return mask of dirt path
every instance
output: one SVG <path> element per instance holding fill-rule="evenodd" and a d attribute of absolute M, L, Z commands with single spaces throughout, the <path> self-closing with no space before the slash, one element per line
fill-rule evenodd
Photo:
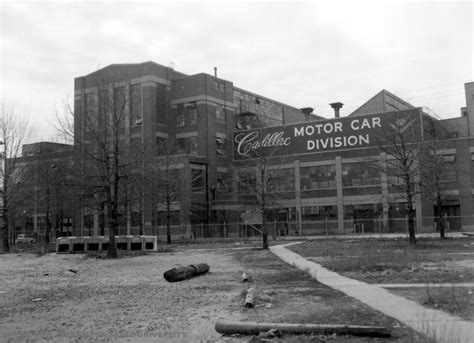
<path fill-rule="evenodd" d="M 0 255 L 0 341 L 5 342 L 61 342 L 65 341 L 86 342 L 96 341 L 133 342 L 186 342 L 223 340 L 213 327 L 217 318 L 238 319 L 242 316 L 234 300 L 242 289 L 239 283 L 241 267 L 229 256 L 222 252 L 190 250 L 171 253 L 157 254 L 114 260 L 88 259 L 81 255 L 57 255 L 53 254 L 37 257 L 30 255 Z M 207 263 L 211 266 L 210 273 L 181 282 L 168 284 L 163 278 L 164 271 L 179 265 L 187 265 L 195 263 Z"/>

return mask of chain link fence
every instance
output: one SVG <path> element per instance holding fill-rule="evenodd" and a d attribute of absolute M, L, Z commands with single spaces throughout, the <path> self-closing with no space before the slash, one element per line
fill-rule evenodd
<path fill-rule="evenodd" d="M 408 218 L 392 218 L 374 217 L 376 218 L 352 219 L 344 219 L 342 231 L 339 227 L 339 221 L 335 219 L 316 220 L 299 222 L 295 221 L 270 221 L 266 223 L 267 232 L 270 237 L 313 236 L 350 235 L 408 233 Z M 169 229 L 172 241 L 181 241 L 201 239 L 225 239 L 229 238 L 242 239 L 261 237 L 262 233 L 262 224 L 230 223 L 223 223 L 213 224 L 190 224 L 172 225 Z M 468 216 L 422 217 L 422 228 L 418 226 L 415 218 L 415 233 L 439 233 L 440 224 L 444 225 L 445 232 L 461 232 L 468 229 L 463 228 L 462 223 L 474 223 L 474 216 Z M 153 226 L 144 228 L 136 227 L 119 227 L 116 235 L 149 236 L 155 236 L 161 241 L 167 241 L 167 226 Z M 94 230 L 89 228 L 71 228 L 66 232 L 62 232 L 53 228 L 50 233 L 50 242 L 54 242 L 57 237 L 70 236 L 94 236 Z M 36 231 L 23 232 L 16 229 L 11 237 L 17 237 L 20 233 L 34 238 L 36 242 L 45 242 L 46 229 L 40 229 Z M 99 229 L 98 236 L 108 235 L 108 229 Z"/>

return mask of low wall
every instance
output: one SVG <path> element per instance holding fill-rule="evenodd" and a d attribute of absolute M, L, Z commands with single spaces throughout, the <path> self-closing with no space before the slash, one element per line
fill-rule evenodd
<path fill-rule="evenodd" d="M 80 237 L 61 237 L 56 240 L 56 253 L 78 253 L 107 251 L 109 243 L 109 236 L 84 236 Z M 157 251 L 157 240 L 156 236 L 115 236 L 117 250 L 134 251 Z"/>

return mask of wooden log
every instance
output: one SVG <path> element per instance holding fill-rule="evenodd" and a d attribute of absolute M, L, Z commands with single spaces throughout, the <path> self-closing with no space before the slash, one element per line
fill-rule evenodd
<path fill-rule="evenodd" d="M 185 280 L 195 276 L 207 273 L 209 270 L 209 265 L 202 263 L 204 264 L 199 264 L 179 267 L 170 269 L 163 274 L 164 278 L 169 282 L 175 282 Z"/>
<path fill-rule="evenodd" d="M 255 305 L 256 289 L 254 288 L 249 288 L 247 291 L 247 293 L 246 298 L 244 303 L 244 307 L 249 308 L 253 308 Z"/>
<path fill-rule="evenodd" d="M 389 329 L 384 327 L 348 325 L 326 324 L 296 324 L 290 323 L 240 322 L 224 320 L 218 320 L 215 325 L 215 330 L 220 333 L 228 335 L 237 334 L 257 335 L 262 332 L 266 332 L 270 330 L 278 330 L 282 333 L 297 334 L 306 334 L 329 335 L 333 334 L 342 335 L 348 335 L 370 337 L 390 337 L 391 333 Z"/>

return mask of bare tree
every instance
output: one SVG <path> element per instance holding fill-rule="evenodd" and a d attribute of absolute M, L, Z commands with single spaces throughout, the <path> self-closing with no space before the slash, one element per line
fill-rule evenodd
<path fill-rule="evenodd" d="M 13 108 L 4 101 L 2 101 L 2 105 L 0 121 L 0 133 L 3 145 L 2 162 L 3 194 L 2 192 L 3 208 L 2 213 L 3 217 L 2 234 L 2 246 L 4 252 L 10 252 L 10 234 L 9 229 L 11 222 L 10 214 L 22 199 L 18 196 L 25 193 L 19 190 L 24 185 L 28 178 L 28 172 L 23 169 L 19 168 L 18 163 L 21 153 L 22 146 L 30 141 L 33 134 L 28 121 L 16 115 Z"/>
<path fill-rule="evenodd" d="M 267 148 L 256 148 L 249 152 L 247 161 L 241 163 L 241 171 L 246 169 L 248 172 L 241 173 L 237 183 L 239 190 L 239 200 L 245 204 L 243 208 L 253 207 L 257 207 L 261 218 L 262 246 L 263 249 L 268 249 L 268 220 L 271 210 L 276 207 L 281 199 L 277 191 L 280 186 L 289 183 L 288 176 L 294 175 L 292 170 L 290 174 L 284 176 L 283 179 L 277 173 L 282 170 L 285 163 L 285 157 L 279 157 L 279 147 L 274 145 L 271 149 Z M 276 134 L 268 132 L 264 127 L 253 131 L 255 136 L 255 141 L 267 140 L 266 136 Z M 255 146 L 262 146 L 256 142 Z M 292 191 L 294 190 L 294 184 Z"/>
<path fill-rule="evenodd" d="M 29 184 L 30 189 L 34 190 L 35 196 L 35 200 L 34 204 L 30 204 L 30 212 L 45 213 L 45 221 L 46 227 L 43 242 L 48 246 L 52 228 L 56 228 L 56 237 L 59 233 L 59 230 L 66 215 L 71 215 L 70 211 L 74 200 L 73 193 L 75 184 L 72 178 L 72 160 L 69 156 L 61 155 L 59 151 L 54 152 L 36 154 L 26 161 L 31 177 Z M 65 154 L 69 154 L 68 150 Z"/>
<path fill-rule="evenodd" d="M 407 219 L 408 223 L 409 240 L 411 245 L 416 244 L 415 225 L 415 206 L 414 204 L 415 196 L 420 193 L 419 183 L 420 181 L 420 167 L 419 162 L 422 151 L 420 137 L 420 128 L 417 119 L 414 115 L 406 118 L 398 119 L 386 126 L 382 132 L 377 137 L 377 139 L 380 151 L 384 153 L 386 157 L 384 161 L 374 164 L 374 167 L 380 168 L 382 172 L 386 174 L 388 186 L 392 193 L 396 193 L 403 194 L 403 199 L 405 203 L 404 213 Z"/>
<path fill-rule="evenodd" d="M 420 163 L 423 167 L 420 176 L 420 187 L 424 194 L 429 198 L 433 197 L 436 211 L 437 222 L 441 239 L 445 239 L 445 224 L 443 218 L 443 206 L 445 202 L 443 192 L 443 182 L 447 175 L 454 172 L 452 164 L 446 161 L 445 157 L 440 154 L 440 150 L 450 141 L 448 131 L 443 127 L 437 123 L 434 119 L 427 117 L 425 120 L 424 130 L 425 134 L 422 149 L 420 156 Z"/>
<path fill-rule="evenodd" d="M 184 188 L 185 176 L 177 167 L 178 158 L 176 154 L 176 146 L 168 139 L 158 139 L 156 148 L 150 150 L 152 154 L 153 158 L 147 159 L 144 175 L 145 180 L 144 184 L 149 185 L 146 196 L 152 203 L 154 214 L 159 208 L 165 210 L 160 212 L 165 212 L 165 216 L 167 244 L 172 244 L 171 226 L 172 208 L 173 203 L 181 201 L 185 187 Z"/>
<path fill-rule="evenodd" d="M 135 150 L 130 148 L 125 131 L 130 105 L 130 98 L 124 85 L 115 85 L 105 82 L 99 82 L 95 92 L 85 94 L 80 112 L 74 114 L 69 105 L 65 116 L 59 119 L 61 131 L 73 137 L 75 145 L 75 167 L 79 172 L 76 179 L 81 188 L 82 205 L 94 207 L 101 203 L 106 213 L 105 217 L 109 231 L 109 242 L 108 257 L 117 257 L 115 238 L 118 232 L 119 219 L 125 215 L 123 205 L 123 198 L 126 194 L 125 180 L 132 177 L 134 170 L 133 166 L 140 165 L 141 154 L 134 154 Z"/>

